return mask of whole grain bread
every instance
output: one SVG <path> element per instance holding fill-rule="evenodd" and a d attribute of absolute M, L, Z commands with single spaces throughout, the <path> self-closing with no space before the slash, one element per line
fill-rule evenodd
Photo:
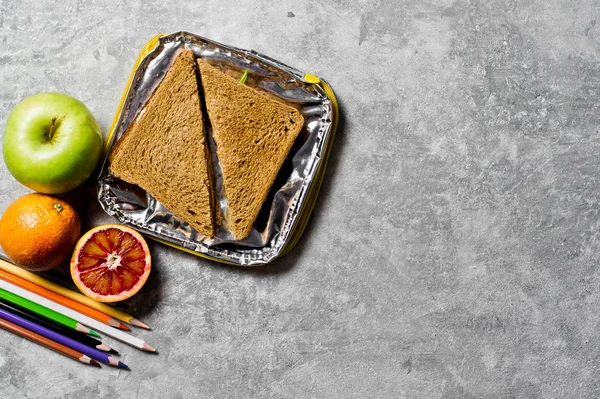
<path fill-rule="evenodd" d="M 202 235 L 213 238 L 219 215 L 213 190 L 211 156 L 207 144 L 199 95 L 195 57 L 191 51 L 183 51 L 177 58 L 143 109 L 121 138 L 113 147 L 109 156 L 110 168 L 113 174 L 125 181 L 139 186 L 148 192 L 173 213 L 188 223 Z"/>
<path fill-rule="evenodd" d="M 198 63 L 207 111 L 223 176 L 223 188 L 228 201 L 229 215 L 229 229 L 238 240 L 244 239 L 250 234 L 252 227 L 274 181 L 295 140 L 303 127 L 304 119 L 298 110 L 279 101 L 275 97 L 264 92 L 239 83 L 236 79 L 224 73 L 204 60 L 198 59 Z"/>

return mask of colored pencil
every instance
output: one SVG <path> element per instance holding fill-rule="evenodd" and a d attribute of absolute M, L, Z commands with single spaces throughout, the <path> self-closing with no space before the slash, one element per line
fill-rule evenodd
<path fill-rule="evenodd" d="M 72 318 L 64 315 L 52 309 L 50 309 L 30 300 L 25 297 L 20 296 L 8 290 L 6 290 L 0 287 L 0 298 L 11 303 L 25 308 L 35 313 L 50 319 L 68 328 L 88 334 L 94 335 L 100 337 L 96 332 L 91 330 Z"/>
<path fill-rule="evenodd" d="M 130 328 L 104 313 L 98 311 L 71 299 L 65 297 L 45 288 L 14 275 L 6 271 L 0 269 L 0 279 L 7 281 L 20 287 L 36 293 L 55 302 L 60 303 L 70 308 L 111 326 L 127 330 Z"/>
<path fill-rule="evenodd" d="M 39 325 L 60 334 L 77 341 L 83 344 L 105 352 L 110 352 L 117 353 L 101 341 L 85 334 L 71 329 L 66 328 L 50 319 L 35 313 L 25 308 L 6 302 L 2 299 L 0 299 L 0 308 L 8 311 L 14 314 Z"/>
<path fill-rule="evenodd" d="M 106 353 L 90 347 L 55 332 L 23 318 L 3 309 L 0 309 L 0 318 L 4 319 L 45 337 L 82 353 L 99 362 L 122 368 L 128 368 L 125 364 L 119 361 L 112 356 Z"/>
<path fill-rule="evenodd" d="M 135 326 L 150 329 L 150 327 L 128 314 L 106 304 L 98 302 L 79 293 L 71 290 L 35 274 L 27 271 L 10 263 L 8 259 L 0 254 L 0 269 L 52 291 L 89 307 L 111 316 L 117 319 Z"/>
<path fill-rule="evenodd" d="M 80 313 L 74 311 L 60 304 L 51 301 L 37 294 L 28 291 L 24 289 L 0 279 L 0 288 L 4 289 L 38 304 L 53 310 L 80 322 L 115 339 L 142 350 L 152 352 L 156 351 L 153 347 L 141 339 L 128 334 L 121 330 L 115 329 Z"/>
<path fill-rule="evenodd" d="M 41 335 L 26 329 L 20 326 L 0 318 L 0 327 L 6 330 L 30 340 L 48 348 L 86 364 L 88 364 L 100 367 L 100 365 L 97 361 L 82 353 L 47 338 Z"/>

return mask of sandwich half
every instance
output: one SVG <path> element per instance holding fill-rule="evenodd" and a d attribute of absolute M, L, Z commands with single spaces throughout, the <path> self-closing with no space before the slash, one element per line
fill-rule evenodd
<path fill-rule="evenodd" d="M 304 125 L 304 118 L 298 110 L 281 102 L 271 95 L 243 84 L 202 59 L 198 59 L 200 78 L 217 153 L 223 176 L 223 189 L 228 202 L 229 216 L 229 228 L 237 240 L 242 240 L 250 234 L 253 225 L 275 179 L 294 142 Z"/>
<path fill-rule="evenodd" d="M 113 147 L 109 156 L 110 168 L 113 174 L 125 181 L 136 185 L 144 189 L 174 214 L 185 221 L 201 234 L 213 239 L 219 218 L 218 205 L 214 196 L 211 158 L 206 137 L 198 89 L 197 70 L 194 54 L 190 50 L 180 53 L 142 110 L 128 128 L 122 137 Z"/>

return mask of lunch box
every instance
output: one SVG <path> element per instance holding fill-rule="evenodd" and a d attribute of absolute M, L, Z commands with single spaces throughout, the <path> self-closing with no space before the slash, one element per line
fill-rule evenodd
<path fill-rule="evenodd" d="M 321 186 L 338 122 L 338 105 L 334 92 L 324 80 L 314 75 L 303 73 L 280 62 L 251 50 L 245 50 L 221 44 L 191 33 L 159 34 L 148 41 L 137 58 L 107 137 L 104 160 L 98 181 L 98 199 L 104 211 L 150 238 L 179 249 L 214 261 L 241 266 L 257 266 L 266 264 L 287 253 L 298 243 L 307 224 Z M 306 120 L 304 126 L 282 167 L 249 237 L 243 240 L 234 240 L 225 227 L 221 226 L 213 240 L 201 235 L 139 187 L 124 182 L 111 173 L 108 155 L 112 146 L 123 135 L 162 80 L 175 58 L 184 49 L 191 49 L 196 56 L 217 62 L 223 68 L 231 72 L 250 71 L 252 84 L 300 110 Z"/>

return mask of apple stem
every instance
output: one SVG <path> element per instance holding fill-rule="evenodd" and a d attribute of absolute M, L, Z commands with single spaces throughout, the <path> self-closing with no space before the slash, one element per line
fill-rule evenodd
<path fill-rule="evenodd" d="M 57 118 L 55 117 L 53 117 L 52 120 L 52 124 L 48 133 L 48 141 L 52 140 L 55 129 L 55 123 Z"/>

